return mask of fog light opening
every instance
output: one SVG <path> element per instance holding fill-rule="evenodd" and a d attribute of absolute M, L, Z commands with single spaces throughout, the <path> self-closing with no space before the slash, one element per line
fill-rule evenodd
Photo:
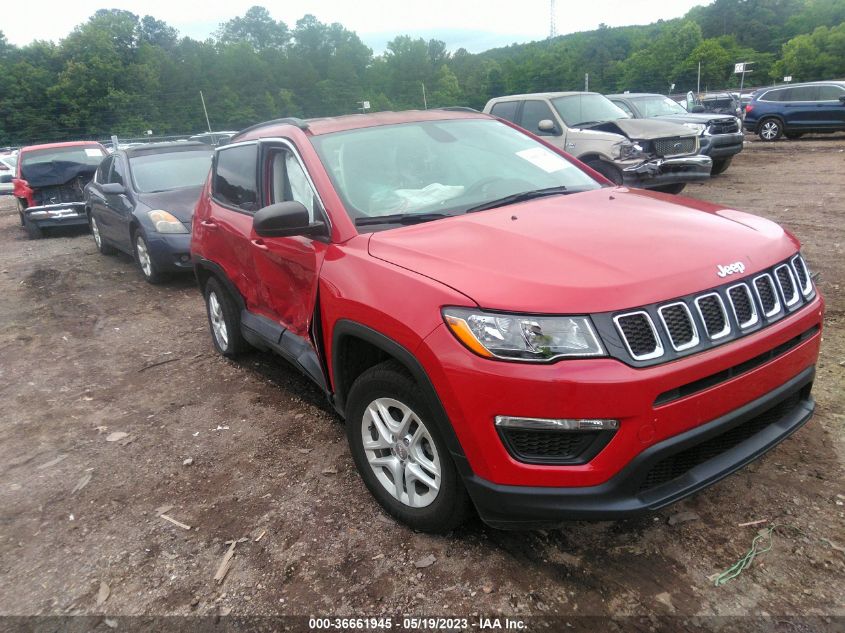
<path fill-rule="evenodd" d="M 495 426 L 503 428 L 513 428 L 535 430 L 585 431 L 594 431 L 615 430 L 619 429 L 619 420 L 613 419 L 557 419 L 504 416 L 495 416 Z"/>

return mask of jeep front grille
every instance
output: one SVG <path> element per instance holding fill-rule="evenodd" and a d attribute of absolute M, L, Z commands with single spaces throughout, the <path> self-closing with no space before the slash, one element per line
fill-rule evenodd
<path fill-rule="evenodd" d="M 698 149 L 698 144 L 697 137 L 682 137 L 658 139 L 654 141 L 654 146 L 655 152 L 658 156 L 665 157 L 689 154 L 695 153 Z"/>
<path fill-rule="evenodd" d="M 811 277 L 801 256 L 797 255 L 786 261 L 756 274 L 701 293 L 622 312 L 594 314 L 592 318 L 599 328 L 611 355 L 638 366 L 656 364 L 710 348 L 745 335 L 775 322 L 786 314 L 811 301 L 815 293 Z"/>

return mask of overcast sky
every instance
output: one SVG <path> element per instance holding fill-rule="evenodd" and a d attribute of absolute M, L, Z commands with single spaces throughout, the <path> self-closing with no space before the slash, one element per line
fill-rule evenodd
<path fill-rule="evenodd" d="M 400 34 L 444 40 L 451 51 L 463 47 L 474 53 L 498 46 L 546 38 L 550 31 L 550 4 L 549 0 L 363 0 L 300 0 L 296 2 L 263 2 L 275 19 L 283 21 L 292 27 L 304 14 L 311 13 L 324 22 L 339 22 L 359 35 L 377 54 L 383 51 L 387 41 Z M 66 2 L 38 0 L 14 0 L 2 4 L 0 28 L 12 44 L 23 45 L 37 39 L 58 41 L 100 8 L 120 8 L 141 15 L 149 14 L 178 29 L 182 34 L 197 39 L 204 39 L 217 29 L 220 23 L 244 14 L 250 6 L 261 3 L 254 0 L 228 0 L 224 2 L 175 2 L 171 0 L 116 0 L 106 3 L 101 0 L 70 0 Z M 594 29 L 601 23 L 616 26 L 647 23 L 681 16 L 693 6 L 707 4 L 713 0 L 588 0 L 584 2 L 557 0 L 556 22 L 558 34 Z"/>

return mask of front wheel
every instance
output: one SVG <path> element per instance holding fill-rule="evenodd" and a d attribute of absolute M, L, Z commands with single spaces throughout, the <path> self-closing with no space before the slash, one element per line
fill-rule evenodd
<path fill-rule="evenodd" d="M 711 175 L 718 175 L 724 173 L 730 165 L 732 161 L 732 158 L 723 159 L 713 160 L 713 163 L 711 171 Z"/>
<path fill-rule="evenodd" d="M 783 133 L 783 127 L 778 119 L 769 118 L 763 120 L 760 125 L 758 131 L 758 135 L 760 139 L 766 142 L 771 142 L 780 138 Z"/>
<path fill-rule="evenodd" d="M 595 160 L 585 163 L 591 168 L 604 176 L 616 185 L 623 185 L 623 176 L 621 170 L 616 166 L 601 160 Z"/>
<path fill-rule="evenodd" d="M 669 194 L 678 194 L 684 190 L 686 186 L 686 183 L 674 183 L 676 184 L 660 185 L 662 186 L 653 187 L 653 190 Z"/>
<path fill-rule="evenodd" d="M 414 529 L 427 532 L 445 532 L 455 528 L 467 518 L 470 508 L 469 500 L 446 445 L 433 421 L 433 416 L 419 387 L 399 363 L 387 361 L 367 370 L 356 379 L 349 392 L 346 423 L 348 442 L 357 468 L 369 491 L 389 514 Z"/>
<path fill-rule="evenodd" d="M 146 281 L 151 284 L 158 284 L 165 280 L 166 276 L 159 271 L 151 256 L 147 241 L 144 236 L 143 231 L 137 230 L 133 239 L 135 255 L 136 260 Z"/>
<path fill-rule="evenodd" d="M 205 283 L 204 294 L 209 324 L 215 349 L 222 355 L 228 357 L 233 357 L 244 351 L 249 347 L 240 330 L 240 323 L 239 308 L 229 293 L 216 278 L 212 277 Z"/>

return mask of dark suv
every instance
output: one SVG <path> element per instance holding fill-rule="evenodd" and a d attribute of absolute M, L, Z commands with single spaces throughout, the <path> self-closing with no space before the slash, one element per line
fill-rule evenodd
<path fill-rule="evenodd" d="M 830 133 L 845 130 L 845 81 L 835 82 L 815 82 L 763 89 L 754 93 L 751 102 L 746 106 L 744 126 L 746 130 L 757 133 L 763 141 L 775 141 L 784 135 L 791 139 L 797 138 L 806 133 Z"/>

